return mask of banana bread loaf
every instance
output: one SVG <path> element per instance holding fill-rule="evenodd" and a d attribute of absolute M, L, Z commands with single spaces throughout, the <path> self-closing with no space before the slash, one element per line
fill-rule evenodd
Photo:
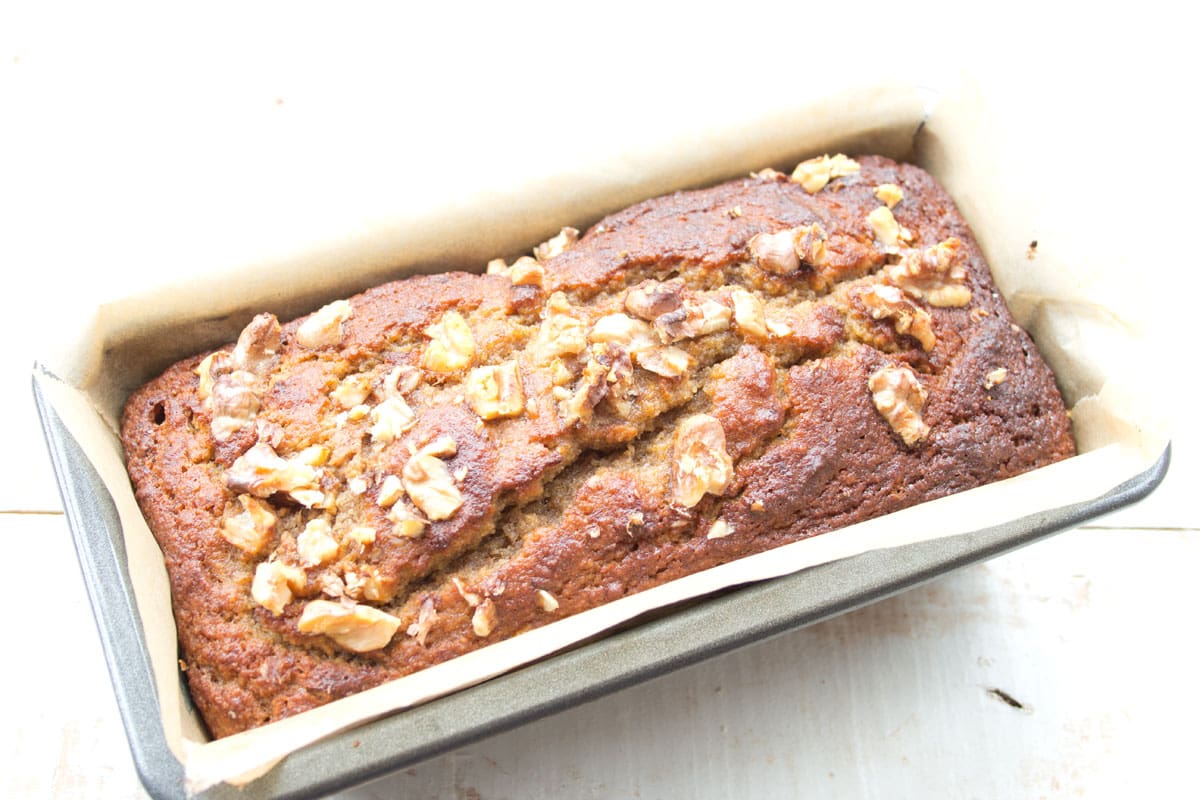
<path fill-rule="evenodd" d="M 708 189 L 655 198 L 606 218 L 582 235 L 569 228 L 511 265 L 495 260 L 484 275 L 461 273 L 414 277 L 372 289 L 283 326 L 269 313 L 254 317 L 234 345 L 177 364 L 133 394 L 125 410 L 122 437 L 135 494 L 166 559 L 186 676 L 195 702 L 216 738 L 263 725 L 679 576 L 1050 463 L 1074 453 L 1069 424 L 1054 378 L 1004 305 L 970 231 L 943 190 L 922 170 L 878 157 L 838 156 L 807 160 L 791 176 L 770 170 Z"/>

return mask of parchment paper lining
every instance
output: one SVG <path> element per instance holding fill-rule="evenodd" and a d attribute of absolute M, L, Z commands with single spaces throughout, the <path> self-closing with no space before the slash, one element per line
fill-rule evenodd
<path fill-rule="evenodd" d="M 322 252 L 282 255 L 271 263 L 215 265 L 213 274 L 189 276 L 105 306 L 57 347 L 60 356 L 45 361 L 66 383 L 38 375 L 48 399 L 101 475 L 118 508 L 168 743 L 185 767 L 191 792 L 225 781 L 242 784 L 264 773 L 289 753 L 331 733 L 474 684 L 578 642 L 657 607 L 871 550 L 968 532 L 1043 510 L 1097 497 L 1148 467 L 1165 447 L 1166 435 L 1147 424 L 1158 417 L 1148 405 L 1146 370 L 1135 372 L 1139 360 L 1113 358 L 1113 350 L 1135 354 L 1141 346 L 1135 311 L 1112 303 L 1112 286 L 1091 279 L 1069 245 L 1090 233 L 1083 213 L 1042 218 L 1043 210 L 1022 202 L 1021 176 L 1038 165 L 996 133 L 998 127 L 971 86 L 953 88 L 928 116 L 917 87 L 885 85 L 810 100 L 795 108 L 747 115 L 678 147 L 683 131 L 638 131 L 641 139 L 620 162 L 582 165 L 569 175 L 532 172 L 524 185 L 507 194 L 500 210 L 487 186 L 470 198 L 415 192 L 427 201 L 409 217 L 373 235 Z M 437 268 L 480 268 L 488 258 L 525 251 L 566 223 L 581 227 L 609 211 L 667 190 L 708 184 L 770 165 L 783 169 L 811 154 L 834 152 L 876 152 L 920 163 L 947 186 L 975 231 L 1020 324 L 1031 330 L 1064 388 L 1083 455 L 1031 474 L 933 502 L 725 565 L 606 605 L 287 720 L 216 742 L 207 742 L 181 694 L 166 569 L 131 492 L 114 430 L 127 393 L 177 359 L 233 339 L 251 314 L 268 309 L 286 319 L 379 282 Z M 1052 244 L 1033 262 L 1023 252 L 1031 231 Z"/>

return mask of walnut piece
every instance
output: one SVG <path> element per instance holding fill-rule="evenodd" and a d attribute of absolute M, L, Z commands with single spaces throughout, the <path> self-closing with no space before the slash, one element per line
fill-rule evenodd
<path fill-rule="evenodd" d="M 465 319 L 457 311 L 451 310 L 444 313 L 438 322 L 426 328 L 424 334 L 432 340 L 427 346 L 422 358 L 422 366 L 428 370 L 442 374 L 453 374 L 469 366 L 475 356 L 475 342 L 470 328 Z"/>
<path fill-rule="evenodd" d="M 660 376 L 670 378 L 677 378 L 686 374 L 690 368 L 691 360 L 687 352 L 679 348 L 668 346 L 650 347 L 637 353 L 635 360 L 639 367 Z"/>
<path fill-rule="evenodd" d="M 733 477 L 734 472 L 732 460 L 727 451 L 724 431 L 719 420 L 707 414 L 697 414 L 683 420 L 677 429 L 673 447 L 672 473 L 673 483 L 673 498 L 676 503 L 688 508 L 694 507 L 707 494 L 723 494 Z"/>
<path fill-rule="evenodd" d="M 356 373 L 341 380 L 337 387 L 330 394 L 330 398 L 342 409 L 351 409 L 364 403 L 371 391 L 372 377 L 369 373 Z"/>
<path fill-rule="evenodd" d="M 418 613 L 417 621 L 406 628 L 407 635 L 416 638 L 419 645 L 425 647 L 426 639 L 437 617 L 437 612 L 432 598 L 427 597 L 423 600 Z"/>
<path fill-rule="evenodd" d="M 953 237 L 923 250 L 905 253 L 899 262 L 886 268 L 884 272 L 884 279 L 918 300 L 923 299 L 936 307 L 963 307 L 970 303 L 971 291 L 965 284 L 966 272 L 964 264 L 968 255 L 960 240 Z"/>
<path fill-rule="evenodd" d="M 730 294 L 733 304 L 733 319 L 740 331 L 745 335 L 760 338 L 766 338 L 768 333 L 763 305 L 757 296 L 742 288 L 735 288 Z"/>
<path fill-rule="evenodd" d="M 472 617 L 472 628 L 476 636 L 483 638 L 488 636 L 495 628 L 498 622 L 498 615 L 495 604 L 491 598 L 486 598 L 476 607 Z"/>
<path fill-rule="evenodd" d="M 563 227 L 559 233 L 550 239 L 534 248 L 534 256 L 540 262 L 544 262 L 560 254 L 578 241 L 579 237 L 579 231 L 571 227 Z"/>
<path fill-rule="evenodd" d="M 202 403 L 208 406 L 215 380 L 212 371 L 214 361 L 219 356 L 227 358 L 227 354 L 223 352 L 213 352 L 204 358 L 193 371 L 199 378 L 197 394 Z"/>
<path fill-rule="evenodd" d="M 867 219 L 874 232 L 875 238 L 884 246 L 885 250 L 895 250 L 902 241 L 908 241 L 912 240 L 912 234 L 897 222 L 889 206 L 879 206 L 869 213 Z"/>
<path fill-rule="evenodd" d="M 419 369 L 411 365 L 401 364 L 392 369 L 384 379 L 384 397 L 404 396 L 409 394 L 419 386 L 422 376 Z"/>
<path fill-rule="evenodd" d="M 842 154 L 837 154 L 832 157 L 825 155 L 807 160 L 799 164 L 792 173 L 790 180 L 799 184 L 810 194 L 815 194 L 823 188 L 833 179 L 846 176 L 859 171 L 860 165 L 855 161 Z"/>
<path fill-rule="evenodd" d="M 983 381 L 983 385 L 985 389 L 989 390 L 1005 382 L 1008 375 L 1007 369 L 1003 367 L 999 367 L 988 372 Z"/>
<path fill-rule="evenodd" d="M 348 604 L 323 600 L 313 600 L 306 605 L 296 626 L 302 633 L 326 635 L 339 645 L 354 652 L 363 653 L 381 649 L 390 642 L 401 622 L 398 618 L 372 607 L 358 604 Z"/>
<path fill-rule="evenodd" d="M 798 270 L 800 266 L 800 259 L 795 247 L 795 240 L 791 230 L 785 230 L 774 233 L 760 233 L 751 238 L 748 245 L 750 255 L 761 268 L 769 273 L 784 275 Z"/>
<path fill-rule="evenodd" d="M 264 313 L 255 316 L 240 334 L 232 354 L 232 359 L 235 369 L 247 371 L 259 377 L 264 377 L 273 371 L 278 361 L 278 353 L 281 343 L 281 327 L 274 314 Z"/>
<path fill-rule="evenodd" d="M 340 345 L 343 339 L 343 323 L 351 318 L 353 311 L 350 302 L 346 300 L 338 300 L 322 307 L 303 322 L 296 331 L 296 339 L 299 344 L 310 349 L 314 349 Z"/>
<path fill-rule="evenodd" d="M 382 508 L 390 508 L 405 495 L 402 483 L 398 476 L 389 474 L 384 479 L 379 488 L 377 500 L 377 505 Z"/>
<path fill-rule="evenodd" d="M 386 588 L 376 567 L 372 565 L 362 565 L 353 570 L 345 571 L 346 593 L 354 599 L 380 603 L 389 601 L 394 593 Z"/>
<path fill-rule="evenodd" d="M 657 345 L 658 341 L 653 328 L 646 322 L 618 312 L 606 315 L 597 320 L 588 334 L 588 340 L 593 343 L 606 343 L 614 345 L 634 355 L 641 351 Z"/>
<path fill-rule="evenodd" d="M 900 290 L 893 286 L 877 284 L 862 292 L 859 296 L 873 319 L 891 319 L 898 334 L 911 336 L 917 340 L 925 351 L 931 351 L 936 344 L 936 337 L 932 328 L 932 319 L 929 313 L 908 299 Z"/>
<path fill-rule="evenodd" d="M 293 591 L 300 591 L 306 586 L 307 580 L 304 571 L 279 561 L 267 561 L 259 564 L 256 569 L 251 588 L 251 596 L 257 603 L 278 616 L 293 598 Z"/>
<path fill-rule="evenodd" d="M 482 596 L 477 593 L 469 591 L 462 580 L 457 577 L 452 577 L 452 582 L 458 593 L 468 605 L 473 608 L 478 606 L 482 601 Z"/>
<path fill-rule="evenodd" d="M 211 430 L 214 440 L 221 442 L 227 441 L 235 433 L 253 422 L 260 408 L 260 400 L 255 388 L 257 380 L 253 373 L 243 370 L 239 370 L 217 376 L 211 387 L 210 402 L 213 412 Z"/>
<path fill-rule="evenodd" d="M 706 539 L 716 539 L 723 538 L 733 533 L 734 529 L 722 518 L 718 518 L 711 525 L 706 535 Z"/>
<path fill-rule="evenodd" d="M 520 258 L 512 265 L 509 275 L 511 281 L 514 286 L 532 286 L 540 288 L 544 285 L 545 271 L 542 265 L 538 261 L 526 256 Z"/>
<path fill-rule="evenodd" d="M 288 459 L 281 458 L 269 444 L 260 441 L 240 456 L 226 472 L 226 484 L 232 491 L 248 493 L 264 499 L 277 492 L 285 492 L 309 508 L 321 499 L 306 493 L 315 492 L 321 494 L 319 483 L 320 471 L 314 468 L 322 461 L 321 454 L 328 458 L 328 449 L 321 447 L 309 448 Z"/>
<path fill-rule="evenodd" d="M 316 566 L 323 565 L 337 556 L 339 548 L 338 542 L 332 535 L 332 530 L 328 521 L 322 517 L 308 522 L 305 528 L 297 538 L 296 547 L 302 563 L 306 566 Z"/>
<path fill-rule="evenodd" d="M 566 355 L 575 355 L 587 348 L 587 331 L 585 323 L 571 314 L 572 309 L 564 294 L 556 291 L 547 301 L 544 312 L 544 319 L 530 348 L 535 357 L 535 363 L 543 365 L 552 363 L 554 359 Z"/>
<path fill-rule="evenodd" d="M 654 280 L 647 280 L 627 292 L 624 305 L 628 312 L 646 321 L 652 322 L 660 316 L 681 308 L 683 303 L 682 295 L 683 289 L 682 283 L 677 281 L 661 282 Z"/>
<path fill-rule="evenodd" d="M 242 494 L 237 497 L 243 511 L 234 516 L 227 518 L 220 529 L 221 536 L 238 548 L 251 555 L 259 555 L 274 533 L 277 519 L 270 506 L 258 499 L 246 494 Z"/>
<path fill-rule="evenodd" d="M 552 613 L 559 608 L 559 603 L 555 597 L 549 592 L 545 590 L 538 590 L 537 595 L 537 603 L 542 610 L 548 613 Z"/>
<path fill-rule="evenodd" d="M 798 270 L 802 264 L 821 266 L 827 262 L 828 252 L 825 232 L 818 223 L 806 225 L 772 233 L 759 233 L 751 239 L 748 246 L 751 255 L 763 270 L 776 274 L 784 275 Z"/>
<path fill-rule="evenodd" d="M 911 448 L 925 440 L 931 431 L 924 422 L 921 415 L 928 394 L 910 367 L 888 367 L 880 369 L 870 376 L 868 383 L 875 406 L 895 433 L 899 435 L 906 446 Z"/>
<path fill-rule="evenodd" d="M 418 538 L 422 536 L 425 529 L 429 524 L 429 520 L 420 517 L 404 502 L 397 502 L 389 511 L 388 518 L 393 524 L 393 533 L 406 538 Z"/>
<path fill-rule="evenodd" d="M 450 518 L 463 504 L 462 496 L 452 477 L 446 463 L 438 456 L 453 456 L 458 450 L 453 438 L 443 436 L 417 451 L 408 461 L 402 471 L 404 487 L 412 501 L 430 520 L 444 520 Z"/>
<path fill-rule="evenodd" d="M 518 416 L 524 411 L 525 397 L 518 362 L 513 360 L 498 365 L 481 367 L 473 369 L 467 379 L 465 393 L 467 401 L 478 417 L 487 420 Z"/>
<path fill-rule="evenodd" d="M 366 546 L 373 544 L 376 539 L 376 532 L 375 528 L 364 525 L 360 525 L 352 528 L 346 533 L 347 537 L 357 542 L 361 545 Z"/>
<path fill-rule="evenodd" d="M 591 420 L 594 407 L 602 400 L 608 390 L 607 377 L 610 369 L 596 359 L 590 359 L 585 366 L 583 373 L 573 392 L 561 387 L 556 387 L 553 391 L 554 396 L 559 399 L 559 411 L 565 425 L 570 425 L 579 420 L 586 422 Z"/>
<path fill-rule="evenodd" d="M 416 416 L 402 396 L 397 395 L 388 398 L 371 410 L 370 415 L 372 425 L 369 431 L 373 441 L 377 441 L 385 444 L 393 441 L 416 425 Z"/>
<path fill-rule="evenodd" d="M 901 187 L 893 183 L 885 183 L 877 186 L 873 195 L 890 209 L 894 207 L 903 200 L 903 191 Z"/>

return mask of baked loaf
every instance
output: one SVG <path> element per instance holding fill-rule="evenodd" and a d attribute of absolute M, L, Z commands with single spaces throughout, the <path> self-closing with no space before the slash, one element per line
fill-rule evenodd
<path fill-rule="evenodd" d="M 1045 465 L 1074 453 L 1067 414 L 1051 373 L 1004 306 L 970 231 L 945 192 L 922 170 L 882 158 L 834 156 L 805 161 L 791 176 L 770 170 L 712 188 L 652 199 L 604 219 L 581 236 L 569 228 L 514 264 L 492 262 L 487 273 L 422 276 L 383 285 L 282 326 L 270 314 L 255 316 L 234 345 L 181 362 L 133 394 L 124 410 L 123 439 L 135 493 L 166 558 L 185 671 L 192 695 L 213 736 L 225 736 L 297 713 L 628 594 L 734 559 Z"/>

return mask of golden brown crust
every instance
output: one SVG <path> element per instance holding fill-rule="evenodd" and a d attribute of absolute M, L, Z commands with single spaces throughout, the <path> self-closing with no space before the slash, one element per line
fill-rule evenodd
<path fill-rule="evenodd" d="M 181 362 L 133 394 L 126 408 L 122 436 L 135 493 L 166 558 L 189 687 L 213 735 L 223 736 L 290 715 L 675 577 L 1052 462 L 1075 452 L 1055 382 L 1026 335 L 1013 325 L 968 228 L 943 190 L 918 168 L 866 156 L 813 192 L 779 174 L 649 200 L 604 219 L 580 238 L 565 234 L 533 258 L 484 276 L 453 273 L 390 283 L 283 326 L 276 342 L 270 320 L 257 320 L 238 347 Z M 880 233 L 878 186 L 894 184 L 894 225 Z"/>

